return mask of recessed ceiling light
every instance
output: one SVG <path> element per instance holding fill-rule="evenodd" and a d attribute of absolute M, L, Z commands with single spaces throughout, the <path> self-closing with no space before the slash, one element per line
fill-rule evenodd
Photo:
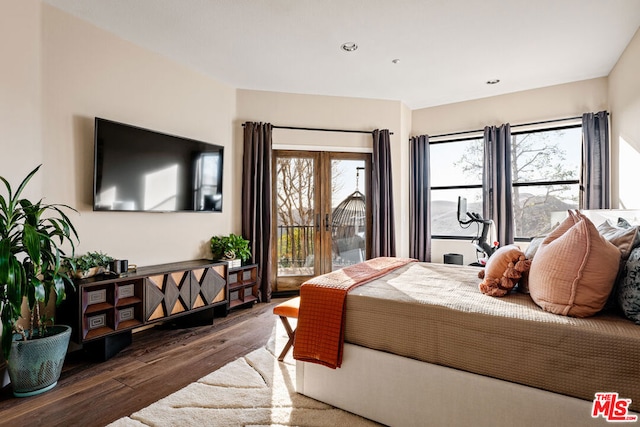
<path fill-rule="evenodd" d="M 494 85 L 499 83 L 501 81 L 498 79 L 494 79 L 486 81 L 486 84 L 490 85 Z"/>
<path fill-rule="evenodd" d="M 398 64 L 400 61 L 400 59 L 393 59 L 391 62 L 394 64 Z"/>
<path fill-rule="evenodd" d="M 352 52 L 358 49 L 358 45 L 356 43 L 352 42 L 348 42 L 341 45 L 341 49 L 348 52 Z"/>

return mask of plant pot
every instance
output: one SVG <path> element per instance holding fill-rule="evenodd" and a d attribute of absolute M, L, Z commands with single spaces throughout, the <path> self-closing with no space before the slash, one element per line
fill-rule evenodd
<path fill-rule="evenodd" d="M 77 271 L 74 275 L 75 278 L 79 279 L 83 279 L 95 276 L 99 274 L 101 274 L 105 272 L 105 268 L 101 266 L 95 266 L 97 267 L 92 267 L 87 270 L 81 271 Z"/>
<path fill-rule="evenodd" d="M 7 366 L 13 388 L 13 392 L 16 397 L 24 397 L 36 395 L 47 391 L 55 387 L 60 376 L 70 339 L 71 327 L 64 325 L 55 325 L 47 329 L 49 334 L 45 337 L 24 341 L 14 341 L 19 335 L 15 334 Z"/>

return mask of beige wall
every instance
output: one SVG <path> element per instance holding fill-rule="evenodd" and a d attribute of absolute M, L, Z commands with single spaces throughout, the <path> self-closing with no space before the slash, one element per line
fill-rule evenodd
<path fill-rule="evenodd" d="M 41 33 L 40 22 L 41 6 L 38 0 L 15 1 L 11 0 L 0 0 L 0 63 L 0 152 L 0 176 L 7 178 L 15 189 L 25 175 L 43 161 L 41 139 L 41 89 L 40 74 L 41 52 Z M 24 195 L 31 197 L 38 197 L 40 193 L 41 177 L 37 176 L 31 182 Z"/>
<path fill-rule="evenodd" d="M 611 114 L 612 169 L 613 180 L 612 197 L 614 201 L 613 207 L 625 209 L 640 209 L 640 193 L 638 189 L 638 166 L 640 162 L 640 77 L 640 29 L 621 56 L 609 77 L 609 101 Z"/>
<path fill-rule="evenodd" d="M 513 125 L 560 118 L 580 116 L 583 112 L 608 110 L 607 97 L 607 78 L 600 78 L 567 84 L 514 93 L 413 111 L 412 124 L 412 135 L 428 134 L 432 135 L 480 129 L 487 125 L 498 125 L 509 122 Z M 442 240 L 433 240 L 432 245 L 432 262 L 443 262 L 443 254 L 451 252 L 464 254 L 464 263 L 474 262 L 476 257 L 475 250 L 468 241 Z"/>
<path fill-rule="evenodd" d="M 247 121 L 269 122 L 275 125 L 319 128 L 364 130 L 387 129 L 394 133 L 391 137 L 391 147 L 395 209 L 395 219 L 397 239 L 397 251 L 399 256 L 408 256 L 407 195 L 408 175 L 403 172 L 407 170 L 408 156 L 407 152 L 409 127 L 408 110 L 399 101 L 392 101 L 339 97 L 294 94 L 247 90 L 237 90 L 237 118 L 234 125 L 236 132 L 236 144 L 242 144 L 241 124 Z M 362 134 L 273 129 L 273 143 L 276 148 L 346 151 L 371 151 L 372 139 L 370 134 Z"/>
<path fill-rule="evenodd" d="M 430 135 L 480 129 L 488 125 L 500 125 L 504 123 L 518 124 L 577 116 L 590 111 L 599 111 L 607 109 L 607 77 L 525 91 L 417 110 L 413 110 L 412 135 L 430 134 Z"/>
<path fill-rule="evenodd" d="M 67 204 L 79 210 L 79 215 L 71 215 L 80 235 L 79 254 L 91 250 L 101 250 L 115 257 L 129 259 L 130 263 L 145 265 L 208 257 L 208 240 L 211 235 L 231 232 L 235 210 L 234 194 L 240 190 L 234 179 L 234 162 L 225 163 L 223 213 L 148 213 L 92 212 L 93 149 L 93 121 L 96 116 L 225 146 L 225 160 L 238 156 L 233 140 L 232 126 L 235 109 L 235 90 L 199 73 L 179 65 L 161 56 L 141 48 L 45 4 L 42 8 L 42 131 L 41 150 L 45 165 L 43 191 L 48 200 Z"/>

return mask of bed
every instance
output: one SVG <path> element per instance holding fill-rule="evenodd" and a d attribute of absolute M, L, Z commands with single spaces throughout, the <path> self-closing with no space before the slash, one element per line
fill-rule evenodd
<path fill-rule="evenodd" d="M 344 344 L 336 370 L 297 354 L 298 341 L 296 337 L 297 391 L 305 395 L 387 425 L 400 426 L 418 426 L 471 425 L 475 426 L 608 425 L 604 417 L 591 417 L 595 392 L 617 392 L 620 398 L 631 399 L 629 416 L 635 416 L 640 409 L 640 327 L 616 313 L 604 313 L 588 318 L 576 318 L 556 315 L 542 310 L 526 294 L 512 293 L 502 298 L 489 297 L 478 292 L 477 267 L 411 262 L 387 270 L 378 277 L 352 289 L 346 294 L 344 318 Z M 303 293 L 299 322 L 303 317 Z"/>

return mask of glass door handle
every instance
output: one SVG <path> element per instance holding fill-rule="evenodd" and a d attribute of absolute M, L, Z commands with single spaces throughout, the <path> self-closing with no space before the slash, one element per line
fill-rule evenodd
<path fill-rule="evenodd" d="M 317 232 L 321 231 L 320 230 L 320 213 L 316 214 L 316 222 L 315 227 Z"/>
<path fill-rule="evenodd" d="M 329 218 L 329 214 L 327 214 L 329 213 L 325 214 L 325 231 L 329 231 L 329 222 L 330 222 Z"/>

